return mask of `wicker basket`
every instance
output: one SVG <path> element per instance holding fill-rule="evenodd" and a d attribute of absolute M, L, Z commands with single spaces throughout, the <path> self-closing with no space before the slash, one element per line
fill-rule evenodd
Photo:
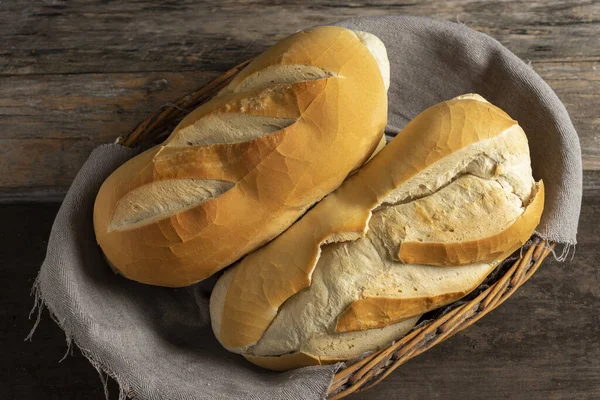
<path fill-rule="evenodd" d="M 337 372 L 329 389 L 328 399 L 340 399 L 352 393 L 368 389 L 380 382 L 399 366 L 474 323 L 486 314 L 497 307 L 513 294 L 515 290 L 530 278 L 553 249 L 555 244 L 533 237 L 526 245 L 506 260 L 474 291 L 467 297 L 441 309 L 426 314 L 412 331 L 390 346 L 352 363 Z M 208 100 L 222 88 L 244 67 L 252 60 L 249 60 L 233 68 L 201 88 L 187 95 L 175 103 L 163 108 L 150 116 L 136 127 L 132 132 L 118 139 L 117 143 L 129 147 L 142 146 L 147 147 L 161 142 L 187 113 Z"/>

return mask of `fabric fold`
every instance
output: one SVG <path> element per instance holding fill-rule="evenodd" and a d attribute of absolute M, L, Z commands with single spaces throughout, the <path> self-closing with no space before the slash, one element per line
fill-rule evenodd
<path fill-rule="evenodd" d="M 124 393 L 134 393 L 137 399 L 319 399 L 325 397 L 338 365 L 310 367 L 283 373 L 266 371 L 223 349 L 213 336 L 209 319 L 209 298 L 216 276 L 192 287 L 172 289 L 143 285 L 114 274 L 105 262 L 94 236 L 92 217 L 93 204 L 99 188 L 107 175 L 138 152 L 110 143 L 95 149 L 78 174 L 67 194 L 55 220 L 49 239 L 47 255 L 36 281 L 39 296 L 71 341 L 78 345 L 96 368 L 114 377 Z M 575 244 L 582 189 L 581 153 L 578 138 L 565 108 L 549 86 L 529 67 L 494 39 L 459 24 L 412 17 L 372 17 L 339 22 L 343 26 L 376 34 L 385 43 L 391 64 L 392 82 L 389 94 L 389 123 L 386 134 L 395 134 L 412 118 L 429 106 L 463 93 L 477 92 L 505 110 L 522 125 L 529 138 L 535 179 L 544 179 L 547 195 L 546 207 L 538 231 L 543 238 L 569 245 Z"/>

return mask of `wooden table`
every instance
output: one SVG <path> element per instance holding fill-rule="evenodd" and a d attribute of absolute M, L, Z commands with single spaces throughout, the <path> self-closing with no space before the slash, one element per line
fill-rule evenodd
<path fill-rule="evenodd" d="M 600 239 L 600 4 L 596 1 L 472 1 L 374 2 L 245 0 L 133 2 L 88 1 L 1 1 L 0 6 L 0 200 L 0 241 L 0 288 L 2 303 L 0 310 L 0 399 L 103 399 L 102 387 L 95 369 L 77 352 L 58 363 L 67 349 L 62 332 L 45 314 L 32 343 L 22 342 L 33 323 L 26 318 L 32 303 L 28 291 L 43 258 L 49 230 L 60 201 L 82 163 L 93 148 L 128 131 L 152 111 L 204 83 L 235 64 L 257 54 L 273 42 L 301 28 L 355 16 L 376 15 L 423 15 L 462 23 L 493 36 L 526 61 L 552 86 L 567 108 L 580 135 L 584 165 L 584 197 L 576 257 L 565 264 L 548 260 L 537 274 L 504 305 L 472 327 L 403 366 L 375 389 L 356 395 L 354 399 L 600 399 Z M 114 398 L 117 386 L 109 384 Z"/>

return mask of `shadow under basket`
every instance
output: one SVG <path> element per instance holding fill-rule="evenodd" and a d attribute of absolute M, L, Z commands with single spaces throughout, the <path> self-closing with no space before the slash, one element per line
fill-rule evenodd
<path fill-rule="evenodd" d="M 443 308 L 425 314 L 412 331 L 389 346 L 360 359 L 348 363 L 336 373 L 329 389 L 328 399 L 340 399 L 352 393 L 368 389 L 379 383 L 398 367 L 411 359 L 466 328 L 500 305 L 534 274 L 544 260 L 554 249 L 556 243 L 551 243 L 534 236 L 519 250 L 500 264 L 481 285 L 466 297 Z M 230 82 L 232 78 L 252 60 L 248 60 L 231 69 L 206 85 L 156 112 L 141 123 L 130 133 L 117 139 L 117 143 L 127 147 L 150 147 L 163 141 L 185 115 L 211 98 Z"/>

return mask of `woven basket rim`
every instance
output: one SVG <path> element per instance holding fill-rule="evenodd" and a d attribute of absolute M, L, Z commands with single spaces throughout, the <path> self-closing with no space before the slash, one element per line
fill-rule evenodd
<path fill-rule="evenodd" d="M 438 315 L 433 319 L 422 321 L 407 334 L 385 348 L 358 360 L 346 364 L 336 373 L 329 388 L 327 399 L 340 399 L 356 392 L 368 389 L 379 383 L 402 364 L 431 348 L 469 326 L 500 305 L 536 272 L 543 261 L 553 250 L 556 244 L 534 236 L 514 254 L 520 253 L 517 257 L 508 258 L 497 267 L 496 271 L 501 271 L 492 282 L 486 280 L 471 293 L 477 293 L 467 301 L 459 300 L 438 310 Z M 118 138 L 116 143 L 127 147 L 150 146 L 161 142 L 187 113 L 210 99 L 231 81 L 252 59 L 237 65 L 205 85 L 160 109 L 148 117 L 127 134 Z"/>

